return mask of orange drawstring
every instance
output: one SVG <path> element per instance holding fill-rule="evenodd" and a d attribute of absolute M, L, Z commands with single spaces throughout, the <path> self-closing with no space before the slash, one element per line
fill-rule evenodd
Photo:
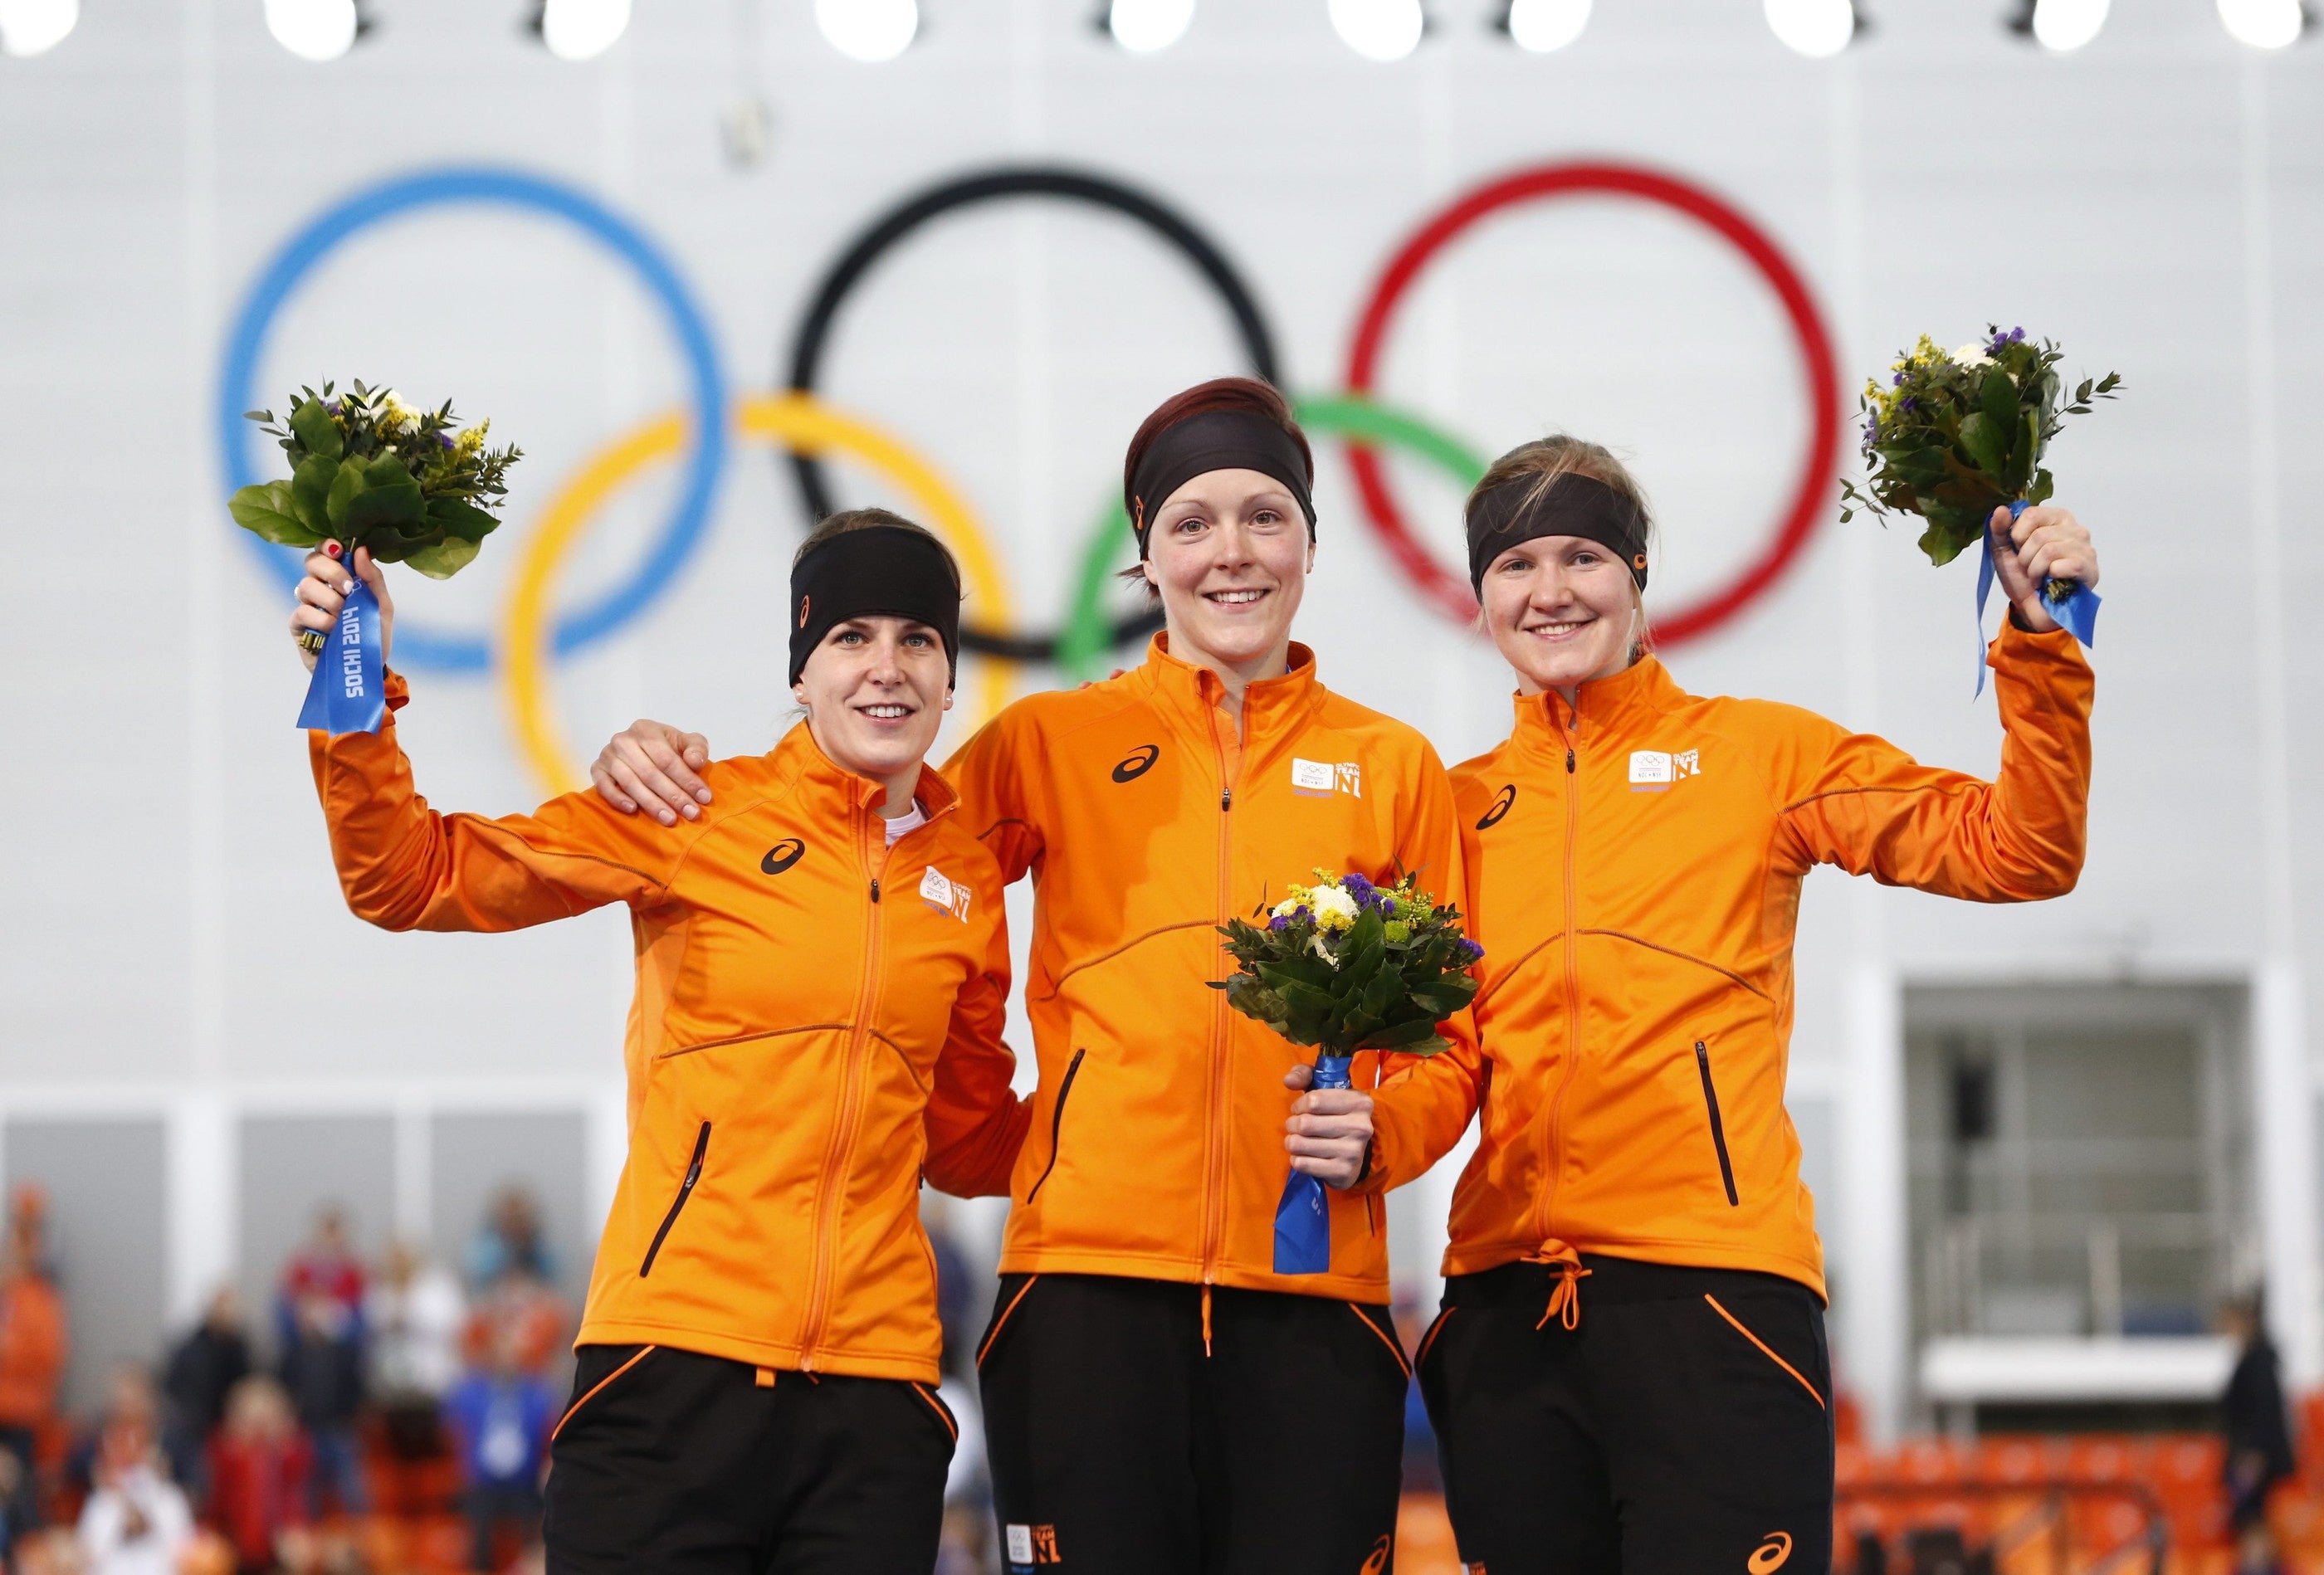
<path fill-rule="evenodd" d="M 1582 1266 L 1577 1249 L 1562 1242 L 1546 1242 L 1522 1261 L 1545 1264 L 1559 1273 L 1544 1314 L 1536 1326 L 1537 1330 L 1546 1327 L 1553 1319 L 1559 1319 L 1567 1331 L 1578 1330 L 1581 1315 L 1578 1281 L 1593 1272 Z"/>
<path fill-rule="evenodd" d="M 1210 1358 L 1213 1352 L 1212 1310 L 1212 1286 L 1207 1282 L 1202 1285 L 1201 1303 L 1201 1318 L 1205 1357 Z"/>

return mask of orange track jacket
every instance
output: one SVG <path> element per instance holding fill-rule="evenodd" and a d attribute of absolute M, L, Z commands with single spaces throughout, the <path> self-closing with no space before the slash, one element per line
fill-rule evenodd
<path fill-rule="evenodd" d="M 1686 695 L 1651 657 L 1618 676 L 1582 686 L 1576 710 L 1554 695 L 1517 698 L 1515 732 L 1500 747 L 1455 769 L 1473 934 L 1486 948 L 1475 1014 L 1482 1060 L 1466 1046 L 1394 1075 L 1378 1094 L 1376 1172 L 1390 1186 L 1418 1174 L 1452 1145 L 1482 1096 L 1481 1141 L 1455 1189 L 1445 1273 L 1474 1273 L 1517 1259 L 1568 1262 L 1576 1250 L 1675 1265 L 1762 1270 L 1825 1291 L 1812 1198 L 1799 1179 L 1799 1144 L 1784 1104 L 1793 1004 L 1792 950 L 1801 880 L 1819 862 L 1936 893 L 1989 902 L 2041 899 L 2070 891 L 2083 865 L 2093 676 L 2070 635 L 2006 629 L 1990 654 L 2006 738 L 1997 782 L 1920 765 L 1891 745 L 1785 705 Z"/>
<path fill-rule="evenodd" d="M 924 769 L 917 794 L 929 822 L 888 848 L 876 809 L 884 789 L 831 764 L 801 723 L 769 755 L 717 761 L 705 774 L 715 801 L 698 821 L 670 827 L 615 812 L 587 790 L 500 820 L 436 813 L 417 795 L 391 718 L 379 735 L 309 736 L 314 769 L 345 893 L 357 916 L 388 929 L 510 931 L 620 901 L 632 908 L 637 989 L 627 1025 L 630 1149 L 597 1255 L 579 1342 L 661 1344 L 766 1367 L 936 1382 L 940 1346 L 933 1255 L 918 1217 L 920 1176 L 962 1196 L 1002 1192 L 1029 1113 L 1009 1091 L 1014 1060 L 1001 1041 L 1010 968 L 999 870 L 954 812 L 956 797 L 940 776 Z M 389 677 L 391 710 L 407 698 L 401 678 Z"/>
<path fill-rule="evenodd" d="M 1324 690 L 1308 649 L 1294 644 L 1287 675 L 1249 686 L 1240 732 L 1222 708 L 1218 677 L 1171 656 L 1158 636 L 1142 666 L 1108 682 L 1020 699 L 970 740 L 948 765 L 970 820 L 1011 882 L 1030 870 L 1038 890 L 1026 991 L 1040 1073 L 1030 1136 L 1017 1161 L 1001 1270 L 1103 1274 L 1381 1301 L 1388 1294 L 1383 1217 L 1376 1196 L 1331 1193 L 1332 1270 L 1320 1276 L 1278 1276 L 1272 1271 L 1273 1217 L 1289 1169 L 1283 1132 L 1292 1097 L 1280 1080 L 1307 1053 L 1230 1009 L 1223 992 L 1205 987 L 1232 970 L 1217 928 L 1322 869 L 1388 881 L 1402 867 L 1447 900 L 1462 888 L 1451 786 L 1435 753 L 1416 731 Z M 1368 1054 L 1353 1068 L 1359 1088 L 1377 1073 Z M 1466 1040 L 1466 1015 L 1445 1031 Z"/>

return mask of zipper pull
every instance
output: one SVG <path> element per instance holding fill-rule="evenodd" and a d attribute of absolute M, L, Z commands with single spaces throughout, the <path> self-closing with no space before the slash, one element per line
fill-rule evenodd
<path fill-rule="evenodd" d="M 1221 802 L 1222 812 L 1231 810 L 1231 788 L 1226 788 L 1222 790 Z"/>
<path fill-rule="evenodd" d="M 1566 753 L 1566 769 L 1569 774 L 1573 774 L 1576 769 L 1576 757 L 1575 751 L 1570 746 Z"/>
<path fill-rule="evenodd" d="M 875 876 L 871 882 L 870 890 L 871 900 L 875 904 L 879 903 L 881 899 L 881 887 L 879 880 Z"/>

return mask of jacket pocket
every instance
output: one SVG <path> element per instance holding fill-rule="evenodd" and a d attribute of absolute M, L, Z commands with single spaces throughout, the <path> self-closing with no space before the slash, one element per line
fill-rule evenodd
<path fill-rule="evenodd" d="M 1401 1377 L 1408 1380 L 1412 1375 L 1412 1363 L 1406 1357 L 1394 1331 L 1392 1320 L 1379 1316 L 1361 1304 L 1351 1301 L 1347 1303 L 1351 1312 L 1392 1354 Z"/>
<path fill-rule="evenodd" d="M 1052 1115 L 1052 1138 L 1050 1156 L 1041 1174 L 1028 1193 L 1026 1201 L 1029 1207 L 1053 1172 L 1058 1157 L 1063 1119 L 1066 1104 L 1086 1052 L 1084 1047 L 1076 1049 L 1062 1081 Z"/>
<path fill-rule="evenodd" d="M 1710 1127 L 1722 1183 L 1729 1207 L 1739 1206 L 1739 1199 L 1706 1043 L 1697 1039 L 1694 1048 Z"/>
<path fill-rule="evenodd" d="M 638 1347 L 602 1378 L 598 1379 L 573 1400 L 553 1427 L 549 1441 L 553 1444 L 574 1417 L 607 1388 L 628 1373 L 659 1348 L 649 1344 Z M 584 1363 L 587 1362 L 599 1354 L 608 1360 L 617 1352 L 618 1348 L 584 1348 Z"/>
<path fill-rule="evenodd" d="M 639 1270 L 641 1278 L 649 1276 L 659 1251 L 700 1178 L 711 1134 L 711 1123 L 706 1119 L 700 1126 L 687 1168 L 669 1210 L 652 1239 Z"/>
<path fill-rule="evenodd" d="M 909 1387 L 924 1404 L 927 1412 L 932 1413 L 944 1432 L 948 1451 L 957 1447 L 959 1434 L 958 1422 L 939 1395 L 927 1385 L 915 1381 L 908 1381 Z"/>

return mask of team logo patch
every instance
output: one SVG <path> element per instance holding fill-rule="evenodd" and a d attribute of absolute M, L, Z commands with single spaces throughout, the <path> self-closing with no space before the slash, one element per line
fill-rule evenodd
<path fill-rule="evenodd" d="M 807 622 L 811 602 L 811 595 L 802 594 L 798 627 L 803 629 Z"/>
<path fill-rule="evenodd" d="M 1114 782 L 1126 784 L 1142 776 L 1152 768 L 1158 759 L 1158 744 L 1148 743 L 1139 746 L 1113 766 L 1111 775 Z"/>
<path fill-rule="evenodd" d="M 1514 782 L 1504 785 L 1487 811 L 1475 824 L 1475 829 L 1480 832 L 1490 829 L 1507 816 L 1513 806 L 1517 794 Z"/>
<path fill-rule="evenodd" d="M 1789 1534 L 1782 1532 L 1769 1533 L 1760 1546 L 1751 1554 L 1747 1562 L 1748 1575 L 1772 1575 L 1787 1562 L 1793 1548 L 1793 1539 Z"/>
<path fill-rule="evenodd" d="M 1055 1526 L 1050 1524 L 1010 1524 L 1004 1527 L 1006 1560 L 1012 1568 L 1060 1564 Z"/>
<path fill-rule="evenodd" d="M 1689 750 L 1676 752 L 1648 751 L 1631 751 L 1628 763 L 1628 779 L 1633 792 L 1657 792 L 1666 790 L 1676 782 L 1701 774 L 1700 750 Z"/>
<path fill-rule="evenodd" d="M 1356 762 L 1323 762 L 1295 758 L 1291 764 L 1291 784 L 1295 794 L 1310 797 L 1328 797 L 1343 792 L 1357 798 L 1361 798 L 1360 764 Z"/>
<path fill-rule="evenodd" d="M 948 879 L 932 865 L 925 870 L 918 893 L 927 905 L 964 923 L 968 918 L 973 892 L 967 885 Z"/>
<path fill-rule="evenodd" d="M 807 848 L 802 840 L 795 837 L 784 840 L 769 850 L 762 858 L 761 867 L 762 873 L 772 876 L 783 873 L 799 861 Z"/>

